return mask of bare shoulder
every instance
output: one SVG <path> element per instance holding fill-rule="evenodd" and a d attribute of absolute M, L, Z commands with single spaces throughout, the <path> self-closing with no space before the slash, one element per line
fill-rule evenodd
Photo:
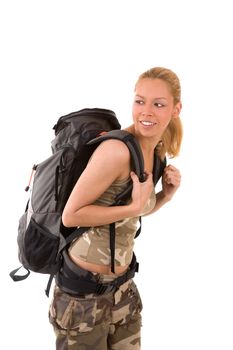
<path fill-rule="evenodd" d="M 111 139 L 102 142 L 97 148 L 94 152 L 89 163 L 88 168 L 94 171 L 101 171 L 102 175 L 104 173 L 107 177 L 113 181 L 117 180 L 121 180 L 127 178 L 130 172 L 130 153 L 128 148 L 124 142 L 119 140 Z"/>
<path fill-rule="evenodd" d="M 128 163 L 130 159 L 130 153 L 128 148 L 124 142 L 119 140 L 113 139 L 108 139 L 110 140 L 103 141 L 97 148 L 95 152 L 96 156 L 105 157 L 105 159 L 108 159 L 112 161 L 116 161 L 122 163 Z"/>

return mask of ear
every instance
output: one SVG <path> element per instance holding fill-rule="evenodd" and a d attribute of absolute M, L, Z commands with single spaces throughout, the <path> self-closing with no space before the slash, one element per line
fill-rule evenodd
<path fill-rule="evenodd" d="M 182 107 L 182 103 L 180 102 L 179 102 L 175 105 L 172 115 L 172 117 L 175 118 L 179 117 Z"/>

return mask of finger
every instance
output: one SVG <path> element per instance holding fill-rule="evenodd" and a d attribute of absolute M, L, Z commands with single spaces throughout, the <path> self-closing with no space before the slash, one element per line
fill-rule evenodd
<path fill-rule="evenodd" d="M 180 172 L 176 169 L 175 170 L 167 169 L 165 173 L 164 174 L 165 177 L 175 177 L 180 178 L 181 176 Z"/>
<path fill-rule="evenodd" d="M 151 180 L 152 178 L 152 173 L 145 170 L 144 172 L 145 180 L 149 180 L 147 179 Z"/>
<path fill-rule="evenodd" d="M 169 176 L 170 177 L 181 178 L 181 176 L 180 172 L 176 171 L 177 172 L 170 171 L 168 171 L 163 175 L 167 177 Z"/>
<path fill-rule="evenodd" d="M 179 170 L 174 166 L 170 164 L 165 168 L 165 170 L 163 171 L 168 172 L 166 171 L 173 172 L 179 172 Z"/>
<path fill-rule="evenodd" d="M 168 184 L 172 185 L 177 186 L 179 185 L 181 181 L 181 177 L 179 176 L 166 176 L 165 178 L 165 182 Z"/>
<path fill-rule="evenodd" d="M 167 170 L 165 174 L 164 175 L 164 179 L 168 180 L 169 179 L 174 179 L 179 180 L 181 179 L 181 175 L 179 171 L 175 171 L 175 172 Z"/>
<path fill-rule="evenodd" d="M 139 182 L 139 179 L 135 172 L 131 171 L 130 173 L 131 179 L 135 182 Z"/>

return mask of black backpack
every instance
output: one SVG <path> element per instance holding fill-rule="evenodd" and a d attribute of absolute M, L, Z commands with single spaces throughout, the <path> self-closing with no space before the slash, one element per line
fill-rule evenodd
<path fill-rule="evenodd" d="M 52 142 L 52 154 L 49 158 L 38 164 L 33 166 L 31 176 L 32 184 L 24 190 L 30 190 L 30 194 L 25 211 L 19 221 L 18 234 L 18 255 L 22 266 L 12 271 L 9 276 L 15 281 L 19 281 L 28 277 L 31 271 L 50 275 L 46 293 L 48 295 L 53 276 L 59 271 L 62 263 L 64 249 L 71 243 L 73 239 L 84 233 L 88 227 L 70 228 L 64 227 L 61 220 L 62 212 L 69 196 L 77 180 L 85 168 L 92 154 L 101 141 L 109 139 L 117 139 L 122 141 L 128 146 L 131 156 L 132 168 L 142 182 L 144 178 L 144 169 L 143 158 L 140 147 L 133 135 L 123 130 L 120 130 L 121 126 L 114 112 L 110 110 L 97 108 L 89 109 L 88 108 L 60 117 L 54 127 L 55 137 Z M 166 161 L 162 161 L 155 153 L 154 180 L 155 185 L 162 174 Z M 114 273 L 115 229 L 115 223 L 111 223 L 110 229 L 111 268 Z M 114 205 L 122 205 L 128 200 L 132 190 L 132 184 L 115 199 Z M 18 270 L 23 266 L 28 272 L 24 275 L 17 275 Z M 141 232 L 139 228 L 137 235 Z"/>

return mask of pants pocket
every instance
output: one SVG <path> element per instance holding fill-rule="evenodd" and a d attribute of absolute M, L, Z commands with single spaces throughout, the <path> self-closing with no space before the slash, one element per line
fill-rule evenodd
<path fill-rule="evenodd" d="M 112 316 L 114 324 L 126 325 L 131 323 L 131 320 L 141 319 L 142 303 L 139 293 L 135 284 L 132 279 L 124 284 L 116 291 L 114 296 L 115 298 L 115 303 Z"/>
<path fill-rule="evenodd" d="M 50 306 L 49 313 L 49 319 L 55 328 L 59 330 L 70 331 L 74 331 L 80 333 L 85 333 L 90 332 L 93 328 L 95 324 L 96 319 L 96 315 L 97 303 L 95 298 L 79 298 L 73 297 L 68 294 L 63 292 L 57 287 L 55 289 L 54 297 Z"/>
<path fill-rule="evenodd" d="M 133 280 L 132 283 L 130 287 L 130 291 L 129 293 L 132 297 L 134 301 L 134 308 L 132 313 L 132 317 L 135 314 L 141 313 L 141 312 L 143 308 L 142 300 L 141 299 L 140 294 L 136 285 Z"/>

